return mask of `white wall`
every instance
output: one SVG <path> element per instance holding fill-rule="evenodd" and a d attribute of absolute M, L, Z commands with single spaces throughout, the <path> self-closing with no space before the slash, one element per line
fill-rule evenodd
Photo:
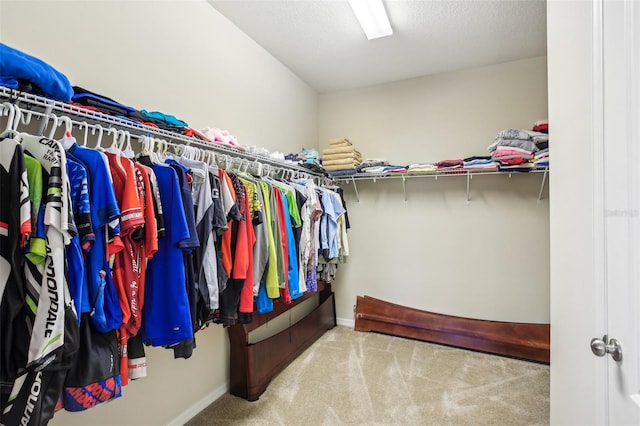
<path fill-rule="evenodd" d="M 575 2 L 551 1 L 547 4 L 548 65 L 549 79 L 549 113 L 553 140 L 563 142 L 552 145 L 553 165 L 553 177 L 550 188 L 551 312 L 551 423 L 559 425 L 603 424 L 604 419 L 597 418 L 598 408 L 607 401 L 598 398 L 600 384 L 596 382 L 597 364 L 603 365 L 600 359 L 591 354 L 587 343 L 602 329 L 596 326 L 598 297 L 594 275 L 594 243 L 596 235 L 594 231 L 594 135 L 593 131 L 592 68 L 593 47 L 592 42 L 592 2 Z"/>
<path fill-rule="evenodd" d="M 279 150 L 298 152 L 303 144 L 314 145 L 317 139 L 317 109 L 315 92 L 306 84 L 204 1 L 196 0 L 148 1 L 27 1 L 3 0 L 1 34 L 4 43 L 43 59 L 67 75 L 73 84 L 105 95 L 138 109 L 157 110 L 180 117 L 197 130 L 209 126 L 227 129 L 238 137 L 240 144 L 265 146 L 272 151 Z"/>
<path fill-rule="evenodd" d="M 547 189 L 539 205 L 537 199 L 542 174 L 476 177 L 472 180 L 471 203 L 466 205 L 466 182 L 463 177 L 407 180 L 408 202 L 404 204 L 401 180 L 358 183 L 360 202 L 356 202 L 352 185 L 345 185 L 349 214 L 353 224 L 349 234 L 352 254 L 347 264 L 340 268 L 335 286 L 338 317 L 351 319 L 357 295 L 367 295 L 403 305 L 445 314 L 491 320 L 542 323 L 549 323 L 549 230 Z M 347 136 L 366 158 L 384 158 L 394 164 L 406 165 L 415 162 L 485 155 L 497 132 L 506 128 L 530 128 L 536 120 L 547 117 L 546 57 L 541 57 L 509 63 L 424 77 L 352 91 L 321 95 L 319 103 L 319 138 L 322 149 L 330 138 Z"/>
<path fill-rule="evenodd" d="M 19 1 L 2 0 L 1 6 L 0 36 L 4 43 L 45 60 L 68 76 L 73 83 L 135 107 L 162 111 L 184 119 L 193 127 L 215 126 L 228 129 L 238 137 L 241 143 L 262 145 L 272 150 L 298 152 L 302 145 L 313 146 L 317 144 L 317 98 L 316 93 L 204 1 L 139 2 Z M 147 350 L 149 377 L 126 386 L 123 398 L 83 413 L 60 412 L 53 418 L 52 425 L 166 424 L 175 419 L 186 420 L 182 415 L 203 398 L 208 402 L 225 391 L 228 380 L 228 338 L 225 330 L 215 325 L 197 335 L 198 347 L 190 360 L 173 360 L 173 353 L 156 347 Z"/>

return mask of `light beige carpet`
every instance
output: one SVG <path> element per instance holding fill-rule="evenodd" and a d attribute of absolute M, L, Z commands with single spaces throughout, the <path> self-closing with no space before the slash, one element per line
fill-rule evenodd
<path fill-rule="evenodd" d="M 275 378 L 258 401 L 250 402 L 228 394 L 220 398 L 189 422 L 188 426 L 219 425 L 541 425 L 549 423 L 549 366 L 373 333 L 361 333 L 345 327 L 336 327 L 325 334 Z"/>

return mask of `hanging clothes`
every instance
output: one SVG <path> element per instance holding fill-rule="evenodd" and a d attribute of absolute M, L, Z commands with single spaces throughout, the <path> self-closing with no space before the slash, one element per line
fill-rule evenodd
<path fill-rule="evenodd" d="M 46 424 L 56 410 L 82 411 L 122 396 L 122 388 L 131 380 L 147 376 L 144 344 L 174 349 L 174 357 L 189 358 L 195 348 L 195 332 L 214 322 L 226 326 L 253 321 L 253 314 L 272 311 L 274 300 L 287 304 L 316 288 L 320 249 L 338 261 L 349 255 L 340 197 L 329 189 L 318 188 L 312 180 L 281 181 L 225 170 L 215 165 L 182 157 L 164 158 L 142 155 L 132 160 L 113 148 L 103 151 L 79 145 L 68 133 L 61 141 L 13 132 L 0 138 L 0 293 L 2 300 L 0 307 L 0 363 L 2 423 Z M 20 417 L 29 402 L 30 383 L 46 383 L 28 421 Z M 12 206 L 20 206 L 20 215 L 15 215 Z"/>
<path fill-rule="evenodd" d="M 4 150 L 13 150 L 6 156 L 11 162 L 3 164 L 2 170 L 9 173 L 3 177 L 2 191 L 3 205 L 10 207 L 6 202 L 15 197 L 15 183 L 11 175 L 20 177 L 20 196 L 16 205 L 20 205 L 19 226 L 11 230 L 14 245 L 18 240 L 23 248 L 26 240 L 14 238 L 18 229 L 24 237 L 28 236 L 27 231 L 32 231 L 23 219 L 31 220 L 31 210 L 24 152 L 28 151 L 42 166 L 43 185 L 46 181 L 46 199 L 41 218 L 46 228 L 47 253 L 44 263 L 34 264 L 20 259 L 15 266 L 23 266 L 25 280 L 21 280 L 22 272 L 2 268 L 6 276 L 0 282 L 3 286 L 2 297 L 2 317 L 13 316 L 8 338 L 15 344 L 7 360 L 3 360 L 3 391 L 0 400 L 3 410 L 0 416 L 3 424 L 46 424 L 53 416 L 58 397 L 62 391 L 64 378 L 76 357 L 78 348 L 77 316 L 68 289 L 64 259 L 64 249 L 76 233 L 69 195 L 69 181 L 65 166 L 66 158 L 64 150 L 57 141 L 25 134 L 15 135 L 16 139 L 5 139 L 0 142 Z M 3 245 L 3 259 L 12 259 L 11 241 L 7 238 Z M 41 387 L 41 382 L 48 385 L 33 397 L 31 390 L 33 386 Z M 3 223 L 15 225 L 13 219 Z M 10 301 L 16 304 L 13 308 L 8 306 Z M 9 282 L 10 274 L 16 281 Z M 16 340 L 16 330 L 21 340 Z M 8 227 L 6 237 L 10 235 Z"/>
<path fill-rule="evenodd" d="M 166 236 L 159 240 L 158 250 L 154 256 L 149 262 L 147 272 L 147 284 L 145 288 L 145 312 L 143 316 L 142 334 L 145 342 L 154 346 L 164 346 L 176 344 L 193 336 L 189 302 L 186 295 L 185 266 L 182 250 L 179 246 L 180 242 L 188 240 L 190 236 L 187 222 L 177 173 L 168 165 L 156 164 L 152 167 L 157 179 L 162 205 L 172 207 L 163 210 L 166 227 Z"/>

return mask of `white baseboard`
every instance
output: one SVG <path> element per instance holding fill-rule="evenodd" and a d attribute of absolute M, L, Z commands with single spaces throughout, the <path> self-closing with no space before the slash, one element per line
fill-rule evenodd
<path fill-rule="evenodd" d="M 229 391 L 229 383 L 225 383 L 205 396 L 178 416 L 168 423 L 168 426 L 181 426 L 191 419 L 212 403 Z"/>
<path fill-rule="evenodd" d="M 350 328 L 354 328 L 355 324 L 355 320 L 354 319 L 340 318 L 336 318 L 336 321 L 337 325 L 342 326 L 348 327 Z"/>

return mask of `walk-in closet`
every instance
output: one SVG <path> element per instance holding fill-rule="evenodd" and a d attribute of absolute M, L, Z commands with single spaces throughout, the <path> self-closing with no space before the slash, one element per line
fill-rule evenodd
<path fill-rule="evenodd" d="M 0 126 L 3 175 L 0 229 L 3 242 L 2 289 L 2 424 L 33 424 L 44 403 L 47 413 L 40 425 L 293 424 L 306 417 L 309 424 L 472 424 L 611 424 L 640 422 L 640 370 L 638 272 L 638 149 L 640 98 L 640 6 L 634 1 L 491 0 L 381 1 L 393 30 L 367 38 L 354 14 L 358 1 L 133 0 L 85 1 L 0 1 Z M 88 368 L 64 366 L 65 351 L 76 337 L 85 360 L 93 350 L 113 374 L 100 375 Z M 31 205 L 36 200 L 34 160 L 47 178 L 43 211 Z M 113 186 L 113 203 L 88 195 L 96 183 Z M 176 225 L 167 240 L 159 222 L 158 205 Z M 61 288 L 42 295 L 48 266 Z M 52 379 L 51 365 L 71 369 L 70 379 Z M 60 339 L 33 343 L 36 333 L 61 335 Z M 40 399 L 39 391 L 58 387 L 65 392 Z M 85 167 L 84 186 L 78 177 L 77 162 Z M 99 389 L 82 382 L 99 375 Z M 48 319 L 39 306 L 57 306 Z M 94 265 L 78 270 L 75 261 Z"/>

